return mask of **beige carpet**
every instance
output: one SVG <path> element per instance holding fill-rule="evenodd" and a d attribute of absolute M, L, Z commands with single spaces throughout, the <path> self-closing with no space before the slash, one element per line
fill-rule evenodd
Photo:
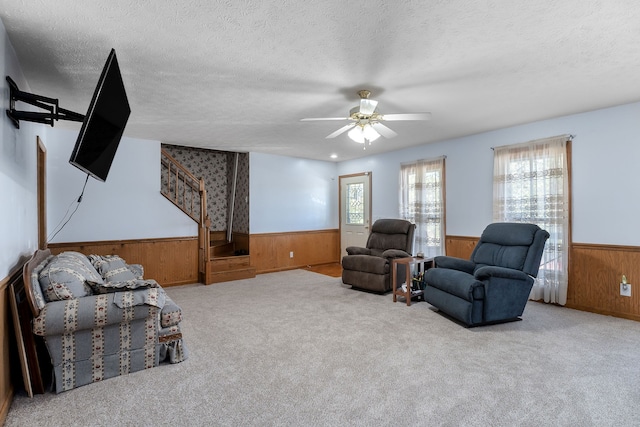
<path fill-rule="evenodd" d="M 186 314 L 182 327 L 191 357 L 183 364 L 167 365 L 94 384 L 57 395 L 49 393 L 31 398 L 18 394 L 5 421 L 7 426 L 117 425 L 260 426 L 437 426 L 640 426 L 640 323 L 530 302 L 521 322 L 467 329 L 434 311 L 428 303 L 393 303 L 390 295 L 381 296 L 352 290 L 337 279 L 302 270 L 260 275 L 256 278 L 207 286 L 195 285 L 167 289 Z"/>

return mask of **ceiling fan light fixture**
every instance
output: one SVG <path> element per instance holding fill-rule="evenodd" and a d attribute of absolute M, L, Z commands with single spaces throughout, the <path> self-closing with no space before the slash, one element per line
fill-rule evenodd
<path fill-rule="evenodd" d="M 374 141 L 380 137 L 380 134 L 376 130 L 372 128 L 370 124 L 356 126 L 348 132 L 349 138 L 356 142 L 364 144 L 366 141 L 370 142 Z"/>
<path fill-rule="evenodd" d="M 378 101 L 369 99 L 370 91 L 366 90 L 361 90 L 357 92 L 360 97 L 360 102 L 359 106 L 351 108 L 348 117 L 302 118 L 301 121 L 336 120 L 348 120 L 352 123 L 342 127 L 325 137 L 327 139 L 332 139 L 348 131 L 349 138 L 356 142 L 363 144 L 372 142 L 382 136 L 386 138 L 392 138 L 397 136 L 397 133 L 382 123 L 387 120 L 391 121 L 410 120 L 427 120 L 431 118 L 431 113 L 405 113 L 383 114 L 377 111 Z"/>
<path fill-rule="evenodd" d="M 380 137 L 380 134 L 370 125 L 372 124 L 368 124 L 363 127 L 363 134 L 365 139 L 370 141 L 374 141 Z"/>

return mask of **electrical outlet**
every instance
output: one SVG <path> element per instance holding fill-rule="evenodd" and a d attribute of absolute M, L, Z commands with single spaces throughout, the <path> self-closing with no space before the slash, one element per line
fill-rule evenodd
<path fill-rule="evenodd" d="M 294 252 L 292 251 L 290 251 L 290 258 L 293 258 L 294 256 Z"/>
<path fill-rule="evenodd" d="M 620 283 L 620 295 L 623 296 L 631 297 L 631 284 L 628 284 Z"/>

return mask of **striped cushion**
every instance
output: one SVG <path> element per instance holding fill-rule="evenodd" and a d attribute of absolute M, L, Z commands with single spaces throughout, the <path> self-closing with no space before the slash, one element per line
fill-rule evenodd
<path fill-rule="evenodd" d="M 116 255 L 106 256 L 98 256 L 92 255 L 91 258 L 93 265 L 106 282 L 119 282 L 134 281 L 137 279 L 136 275 L 132 272 L 122 258 Z"/>
<path fill-rule="evenodd" d="M 47 302 L 66 300 L 82 297 L 93 294 L 88 283 L 103 283 L 103 279 L 93 267 L 84 255 L 76 252 L 65 252 L 53 257 L 45 267 L 40 272 L 38 278 L 43 295 Z"/>

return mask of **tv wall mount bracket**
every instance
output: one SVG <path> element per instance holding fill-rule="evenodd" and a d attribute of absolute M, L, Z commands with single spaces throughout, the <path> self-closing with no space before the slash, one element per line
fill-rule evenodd
<path fill-rule="evenodd" d="M 59 120 L 65 120 L 81 122 L 84 120 L 84 115 L 62 108 L 58 105 L 58 99 L 50 98 L 26 92 L 20 91 L 16 83 L 7 75 L 5 80 L 8 82 L 10 90 L 10 106 L 6 113 L 13 123 L 16 128 L 20 129 L 20 120 L 46 124 L 54 126 L 54 121 Z M 20 111 L 15 109 L 16 102 L 23 102 L 48 111 L 49 112 Z"/>

